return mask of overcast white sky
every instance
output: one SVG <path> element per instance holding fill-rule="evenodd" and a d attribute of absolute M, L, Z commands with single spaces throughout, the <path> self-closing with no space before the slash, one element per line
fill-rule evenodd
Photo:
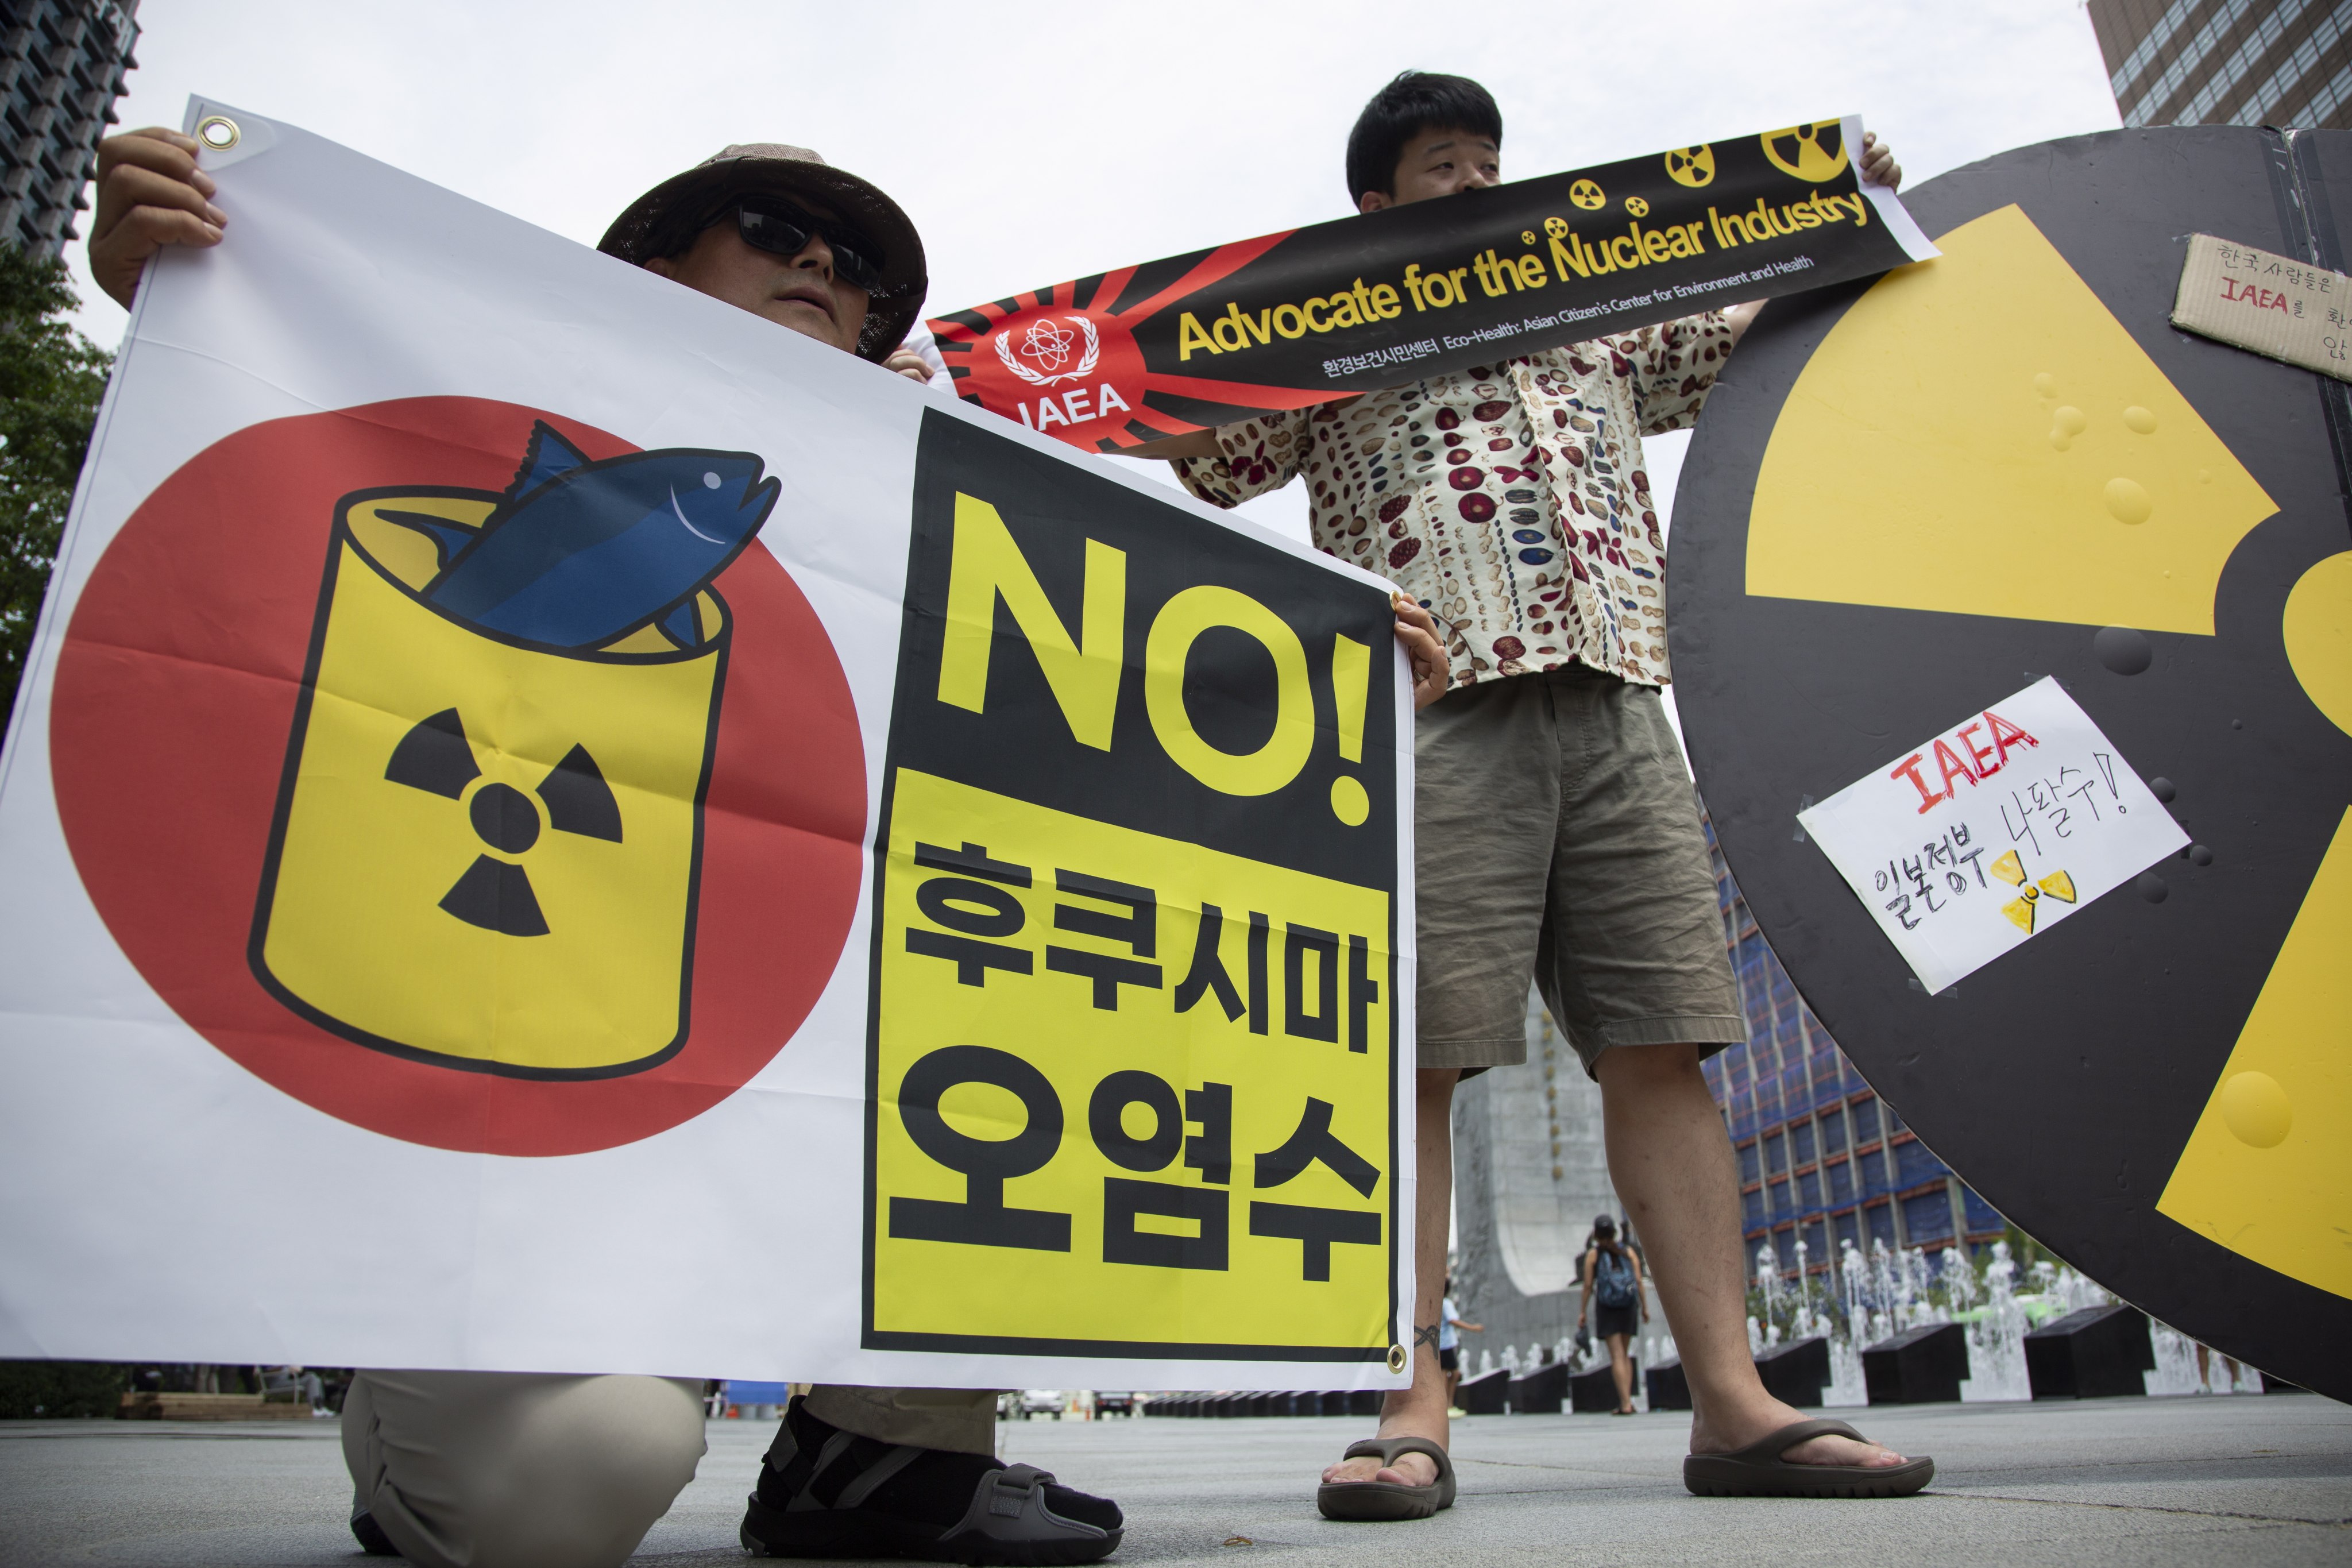
<path fill-rule="evenodd" d="M 1389 76 L 1409 67 L 1462 72 L 1484 81 L 1503 107 L 1506 174 L 1528 176 L 1853 111 L 1890 140 L 1913 183 L 2007 148 L 2118 123 L 2091 28 L 2079 0 L 1976 0 L 1975 4 L 1559 0 L 1530 6 L 1248 0 L 1155 5 L 756 0 L 142 0 L 137 70 L 119 110 L 126 125 L 177 124 L 192 91 L 290 122 L 589 245 L 635 195 L 732 141 L 785 141 L 811 146 L 893 194 L 926 237 L 935 310 L 950 310 L 1117 265 L 1344 215 L 1343 142 L 1361 102 Z M 83 330 L 111 346 L 124 319 L 83 277 Z M 1304 533 L 1304 500 L 1296 488 L 1251 509 Z M 1653 473 L 1670 487 L 1681 441 L 1653 453 Z"/>

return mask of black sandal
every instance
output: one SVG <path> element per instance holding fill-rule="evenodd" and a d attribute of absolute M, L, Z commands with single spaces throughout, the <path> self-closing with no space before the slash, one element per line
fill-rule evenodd
<path fill-rule="evenodd" d="M 1935 1474 L 1932 1458 L 1917 1458 L 1896 1466 L 1874 1467 L 1790 1463 L 1781 1457 L 1789 1448 L 1820 1436 L 1833 1435 L 1865 1443 L 1870 1442 L 1848 1423 L 1813 1418 L 1788 1425 L 1745 1448 L 1721 1454 L 1686 1456 L 1684 1469 L 1686 1488 L 1696 1495 L 1726 1497 L 1889 1498 L 1913 1495 L 1926 1486 Z"/>
<path fill-rule="evenodd" d="M 1112 1553 L 1123 1536 L 1123 1518 L 1115 1503 L 1057 1485 L 1052 1474 L 1025 1464 L 1009 1466 L 989 1456 L 891 1444 L 838 1430 L 808 1413 L 794 1400 L 768 1454 L 739 1534 L 743 1548 L 757 1556 L 812 1558 L 874 1558 L 897 1556 L 980 1565 L 1063 1565 L 1092 1563 Z"/>
<path fill-rule="evenodd" d="M 1320 1483 L 1318 1493 L 1318 1507 L 1325 1518 L 1336 1521 L 1403 1521 L 1427 1518 L 1453 1504 L 1456 1493 L 1455 1478 L 1445 1448 L 1421 1436 L 1362 1439 L 1349 1446 L 1342 1459 L 1377 1456 L 1384 1467 L 1392 1467 L 1401 1454 L 1420 1453 L 1433 1459 L 1437 1474 L 1433 1482 L 1419 1487 L 1372 1480 Z"/>

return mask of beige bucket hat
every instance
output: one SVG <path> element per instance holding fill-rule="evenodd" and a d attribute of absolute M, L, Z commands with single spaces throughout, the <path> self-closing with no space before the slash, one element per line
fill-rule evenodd
<path fill-rule="evenodd" d="M 870 295 L 868 312 L 856 352 L 877 363 L 898 348 L 919 317 L 928 287 L 926 258 L 919 234 L 901 208 L 873 184 L 829 164 L 813 150 L 782 143 L 733 144 L 644 194 L 618 216 L 598 243 L 598 250 L 639 266 L 657 257 L 676 255 L 741 195 L 767 191 L 819 204 L 865 232 L 881 250 L 882 282 Z"/>

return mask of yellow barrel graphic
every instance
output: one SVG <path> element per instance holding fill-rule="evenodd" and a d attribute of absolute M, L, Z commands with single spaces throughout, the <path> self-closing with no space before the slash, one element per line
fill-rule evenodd
<path fill-rule="evenodd" d="M 606 1077 L 655 1066 L 684 1044 L 688 1018 L 700 822 L 729 647 L 727 606 L 698 580 L 664 615 L 591 648 L 554 647 L 489 628 L 435 599 L 495 527 L 521 521 L 515 494 L 443 490 L 347 496 L 336 516 L 304 696 L 297 714 L 250 952 L 255 972 L 282 1002 L 319 1025 L 361 1044 L 447 1066 L 536 1078 Z M 681 509 L 677 523 L 709 539 Z"/>

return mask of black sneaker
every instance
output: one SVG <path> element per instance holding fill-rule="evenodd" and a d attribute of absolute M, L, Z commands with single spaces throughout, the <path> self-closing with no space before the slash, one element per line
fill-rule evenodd
<path fill-rule="evenodd" d="M 742 1546 L 755 1554 L 775 1557 L 866 1558 L 899 1556 L 978 1565 L 1058 1565 L 1091 1563 L 1109 1555 L 1122 1540 L 1123 1518 L 1116 1503 L 1060 1486 L 1048 1472 L 981 1455 L 892 1444 L 855 1436 L 815 1418 L 796 1398 L 789 1407 L 762 1468 L 740 1533 Z"/>
<path fill-rule="evenodd" d="M 354 1514 L 350 1521 L 350 1529 L 365 1555 L 380 1557 L 398 1557 L 402 1555 L 370 1512 L 361 1511 Z"/>

